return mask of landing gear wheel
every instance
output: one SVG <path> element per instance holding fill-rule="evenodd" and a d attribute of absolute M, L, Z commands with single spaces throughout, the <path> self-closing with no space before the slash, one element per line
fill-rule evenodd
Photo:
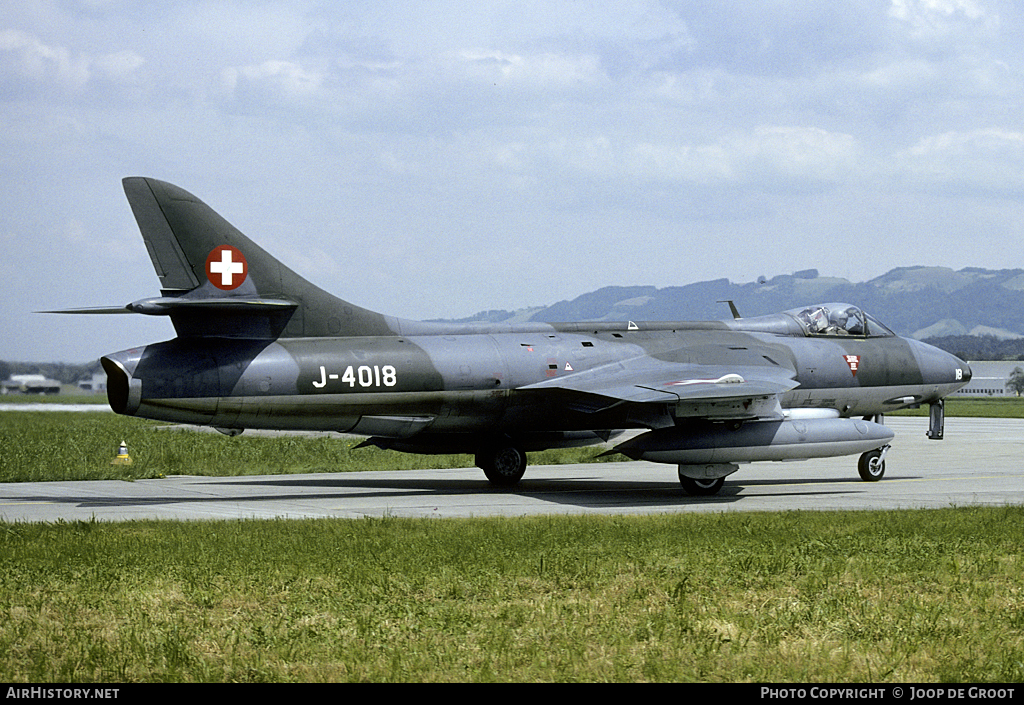
<path fill-rule="evenodd" d="M 684 491 L 691 496 L 709 496 L 718 494 L 724 484 L 725 477 L 721 477 L 713 479 L 697 479 L 686 477 L 681 475 L 679 479 Z"/>
<path fill-rule="evenodd" d="M 515 446 L 503 446 L 496 449 L 479 454 L 476 459 L 477 465 L 483 469 L 485 476 L 493 485 L 505 487 L 513 486 L 519 482 L 523 476 L 527 465 L 526 453 Z"/>
<path fill-rule="evenodd" d="M 862 480 L 868 482 L 877 482 L 883 478 L 885 471 L 885 461 L 883 457 L 883 451 L 879 449 L 864 453 L 860 457 L 858 463 L 858 470 Z"/>

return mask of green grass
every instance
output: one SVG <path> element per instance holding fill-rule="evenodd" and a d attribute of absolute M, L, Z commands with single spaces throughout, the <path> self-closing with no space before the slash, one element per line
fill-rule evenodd
<path fill-rule="evenodd" d="M 78 391 L 70 391 L 55 395 L 32 395 L 14 394 L 0 395 L 0 403 L 13 405 L 54 404 L 85 404 L 106 406 L 108 402 L 105 395 L 87 393 Z"/>
<path fill-rule="evenodd" d="M 181 474 L 218 476 L 469 467 L 475 463 L 470 455 L 421 456 L 369 448 L 356 449 L 359 440 L 316 437 L 287 436 L 272 438 L 248 435 L 232 438 L 215 433 L 194 433 L 170 429 L 159 423 L 107 413 L 20 411 L 0 412 L 0 482 L 103 479 L 139 479 Z M 955 398 L 947 401 L 946 416 L 1024 417 L 1024 398 Z M 530 464 L 557 464 L 622 460 L 621 456 L 598 457 L 605 449 L 597 447 L 530 453 Z M 126 441 L 133 463 L 129 466 L 111 465 L 121 441 Z M 928 415 L 926 408 L 897 412 L 893 415 Z"/>
<path fill-rule="evenodd" d="M 164 428 L 154 422 L 107 413 L 71 412 L 0 412 L 0 482 L 111 479 L 139 479 L 181 474 L 217 476 L 472 467 L 474 462 L 470 455 L 412 455 L 370 447 L 357 449 L 358 440 L 321 437 L 285 436 L 277 437 L 243 436 L 231 438 L 218 433 L 198 433 Z M 548 464 L 596 461 L 603 449 L 583 448 L 530 454 L 530 462 Z M 111 465 L 122 439 L 126 441 L 132 465 Z M 618 456 L 600 460 L 622 459 Z"/>
<path fill-rule="evenodd" d="M 1024 398 L 1014 397 L 951 397 L 946 400 L 945 410 L 946 416 L 951 417 L 1014 418 L 1024 418 Z M 917 409 L 909 409 L 891 413 L 896 416 L 928 416 L 929 412 L 928 405 Z"/>
<path fill-rule="evenodd" d="M 1024 509 L 1017 507 L 894 512 L 681 514 L 649 517 L 546 517 L 451 520 L 386 518 L 359 520 L 86 523 L 0 526 L 0 682 L 255 681 L 503 681 L 1004 682 L 1024 680 Z"/>
<path fill-rule="evenodd" d="M 538 681 L 1017 682 L 1024 679 L 1024 507 L 893 512 L 680 514 L 643 517 L 541 517 L 450 520 L 382 519 L 350 520 L 0 524 L 0 682 L 259 681 Z M 375 449 L 353 450 L 354 442 L 320 438 L 239 438 L 165 430 L 150 422 L 101 413 L 0 412 L 0 481 L 151 477 L 163 474 L 238 474 L 383 469 L 472 464 L 469 456 L 412 456 Z M 987 400 L 957 409 L 960 399 L 949 401 L 947 413 L 1014 414 L 1013 400 Z M 533 463 L 595 456 L 596 449 L 532 455 Z M 111 466 L 119 441 L 127 440 L 134 465 Z"/>

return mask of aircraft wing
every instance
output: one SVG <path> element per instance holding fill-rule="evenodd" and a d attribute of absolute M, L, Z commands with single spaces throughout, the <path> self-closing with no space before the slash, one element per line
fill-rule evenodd
<path fill-rule="evenodd" d="M 625 403 L 674 407 L 675 418 L 689 417 L 711 419 L 782 419 L 780 395 L 798 386 L 794 371 L 779 367 L 710 365 L 665 362 L 650 357 L 639 357 L 525 386 L 520 390 L 558 391 L 570 397 L 569 405 L 576 410 L 599 412 Z"/>

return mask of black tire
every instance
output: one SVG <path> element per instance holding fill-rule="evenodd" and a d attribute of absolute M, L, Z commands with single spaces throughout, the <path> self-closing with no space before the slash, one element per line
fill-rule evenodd
<path fill-rule="evenodd" d="M 710 496 L 718 494 L 723 487 L 725 478 L 721 477 L 713 479 L 696 479 L 683 476 L 679 476 L 679 480 L 686 493 L 692 496 Z"/>
<path fill-rule="evenodd" d="M 862 480 L 868 482 L 877 482 L 883 478 L 885 471 L 885 462 L 882 458 L 882 450 L 874 450 L 865 453 L 860 456 L 858 463 L 858 471 Z"/>
<path fill-rule="evenodd" d="M 524 475 L 527 465 L 527 460 L 525 452 L 514 446 L 503 446 L 477 455 L 477 464 L 483 471 L 488 480 L 494 485 L 502 487 L 508 487 L 516 485 Z"/>

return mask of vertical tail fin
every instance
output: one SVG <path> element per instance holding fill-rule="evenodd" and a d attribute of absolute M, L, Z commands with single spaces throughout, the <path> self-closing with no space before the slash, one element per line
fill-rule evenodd
<path fill-rule="evenodd" d="M 131 177 L 123 179 L 124 189 L 163 290 L 158 312 L 169 314 L 179 336 L 243 337 L 252 338 L 387 335 L 397 331 L 397 320 L 353 305 L 311 284 L 275 259 L 195 196 L 171 184 L 149 178 Z"/>

